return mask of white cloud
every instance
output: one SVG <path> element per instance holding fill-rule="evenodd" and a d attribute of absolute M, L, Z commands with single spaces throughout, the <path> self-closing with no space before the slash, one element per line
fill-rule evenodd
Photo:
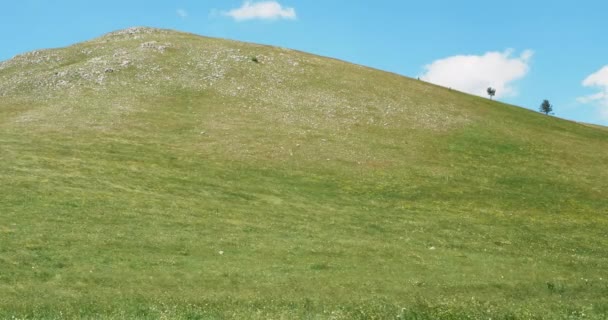
<path fill-rule="evenodd" d="M 482 55 L 461 55 L 449 57 L 435 61 L 425 67 L 425 72 L 420 78 L 425 81 L 473 94 L 485 97 L 488 86 L 496 89 L 496 97 L 502 97 L 516 94 L 515 90 L 512 86 L 512 82 L 522 78 L 528 73 L 530 60 L 533 55 L 533 51 L 529 50 L 525 50 L 519 57 L 513 57 L 513 50 L 507 50 L 504 52 L 488 52 Z"/>
<path fill-rule="evenodd" d="M 269 20 L 282 19 L 296 19 L 296 12 L 294 8 L 283 7 L 281 4 L 275 1 L 267 1 L 257 2 L 245 1 L 241 7 L 224 13 L 225 15 L 229 16 L 238 21 L 257 19 Z"/>
<path fill-rule="evenodd" d="M 586 104 L 592 103 L 597 101 L 601 101 L 607 98 L 608 98 L 607 94 L 603 92 L 599 92 L 599 93 L 594 94 L 577 98 L 577 101 L 581 103 Z"/>
<path fill-rule="evenodd" d="M 188 12 L 186 10 L 182 9 L 178 9 L 176 12 L 179 17 L 183 18 L 187 18 L 188 16 Z"/>
<path fill-rule="evenodd" d="M 591 95 L 580 97 L 576 100 L 581 103 L 586 104 L 597 104 L 599 107 L 599 113 L 603 120 L 608 120 L 608 64 L 596 72 L 588 76 L 582 83 L 583 86 L 588 87 L 596 88 L 600 90 L 600 92 Z"/>

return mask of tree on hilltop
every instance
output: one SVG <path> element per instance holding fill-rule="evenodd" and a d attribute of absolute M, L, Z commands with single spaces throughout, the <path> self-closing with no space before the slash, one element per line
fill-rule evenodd
<path fill-rule="evenodd" d="M 496 93 L 496 89 L 491 87 L 488 87 L 487 89 L 487 93 L 490 97 L 491 101 L 492 99 L 492 98 L 495 94 Z"/>
<path fill-rule="evenodd" d="M 546 114 L 547 115 L 553 111 L 553 107 L 548 100 L 545 99 L 542 103 L 539 108 L 539 111 Z"/>

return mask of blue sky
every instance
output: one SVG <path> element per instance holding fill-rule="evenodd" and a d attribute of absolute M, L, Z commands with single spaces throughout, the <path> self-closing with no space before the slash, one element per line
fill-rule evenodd
<path fill-rule="evenodd" d="M 387 0 L 361 1 L 329 0 L 325 1 L 295 0 L 260 1 L 204 0 L 159 1 L 151 0 L 107 0 L 101 1 L 69 0 L 4 0 L 0 8 L 0 60 L 6 60 L 17 54 L 41 48 L 61 47 L 93 38 L 114 30 L 135 26 L 146 26 L 175 29 L 210 36 L 281 46 L 332 57 L 422 79 L 476 94 L 482 95 L 488 85 L 497 88 L 496 99 L 536 110 L 544 98 L 550 100 L 557 116 L 573 120 L 608 125 L 608 5 L 606 0 L 552 1 L 507 1 L 449 0 L 399 1 Z"/>

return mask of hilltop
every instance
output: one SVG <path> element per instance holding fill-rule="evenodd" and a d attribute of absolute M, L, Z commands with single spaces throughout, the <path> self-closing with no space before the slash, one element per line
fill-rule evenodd
<path fill-rule="evenodd" d="M 567 121 L 390 73 L 293 50 L 206 37 L 174 31 L 139 27 L 115 32 L 64 48 L 33 51 L 0 63 L 0 253 L 0 317 L 51 318 L 326 318 L 330 319 L 415 317 L 526 318 L 605 318 L 608 289 L 608 196 L 608 130 Z"/>

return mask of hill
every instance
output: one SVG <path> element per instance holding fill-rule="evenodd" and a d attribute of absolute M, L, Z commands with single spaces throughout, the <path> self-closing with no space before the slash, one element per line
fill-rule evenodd
<path fill-rule="evenodd" d="M 608 195 L 608 131 L 552 117 L 385 72 L 296 51 L 149 28 L 129 28 L 65 48 L 29 52 L 0 64 L 0 311 L 1 318 L 142 318 L 239 319 L 464 318 L 605 318 L 608 312 Z"/>

